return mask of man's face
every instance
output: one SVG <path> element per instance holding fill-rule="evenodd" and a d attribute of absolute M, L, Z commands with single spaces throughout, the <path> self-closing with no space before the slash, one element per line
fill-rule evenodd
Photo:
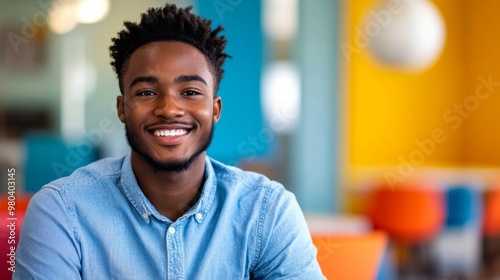
<path fill-rule="evenodd" d="M 118 114 L 121 121 L 125 124 L 127 139 L 133 151 L 148 162 L 155 170 L 176 171 L 184 171 L 200 154 L 204 154 L 211 141 L 213 130 L 213 126 L 219 119 L 222 105 L 220 97 L 214 97 L 214 80 L 204 54 L 194 47 L 184 43 L 174 41 L 151 42 L 139 48 L 131 55 L 126 72 L 123 78 L 123 96 L 118 96 L 117 100 Z"/>

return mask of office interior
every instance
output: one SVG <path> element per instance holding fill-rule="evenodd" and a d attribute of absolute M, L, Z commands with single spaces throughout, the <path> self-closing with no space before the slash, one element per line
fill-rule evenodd
<path fill-rule="evenodd" d="M 500 18 L 495 15 L 500 9 L 499 1 L 402 0 L 170 0 L 180 6 L 192 5 L 195 12 L 223 26 L 228 41 L 225 74 L 219 90 L 224 106 L 208 155 L 222 162 L 260 173 L 280 182 L 295 195 L 303 211 L 318 251 L 318 259 L 328 279 L 493 279 L 500 276 L 500 131 L 497 123 L 500 119 Z M 125 138 L 124 127 L 117 117 L 116 96 L 120 95 L 117 79 L 111 68 L 108 48 L 125 20 L 138 21 L 140 12 L 166 3 L 159 0 L 48 0 L 26 1 L 0 0 L 0 169 L 2 213 L 8 209 L 9 178 L 15 177 L 17 201 L 27 199 L 45 184 L 97 159 L 121 156 L 130 150 Z M 4 250 L 7 233 L 2 236 L 0 250 Z"/>

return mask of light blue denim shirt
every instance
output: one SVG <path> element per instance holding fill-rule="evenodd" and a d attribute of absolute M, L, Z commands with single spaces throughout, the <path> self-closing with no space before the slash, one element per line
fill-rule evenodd
<path fill-rule="evenodd" d="M 303 215 L 293 194 L 285 190 L 283 186 L 260 175 L 224 165 L 207 157 L 205 181 L 200 200 L 174 223 L 159 213 L 141 191 L 133 172 L 129 154 L 119 159 L 104 159 L 77 170 L 71 175 L 44 186 L 33 198 L 29 205 L 23 225 L 17 252 L 17 264 L 13 279 L 87 279 L 91 280 L 106 279 L 156 280 L 163 279 L 207 279 L 224 280 L 247 279 L 325 279 L 316 260 L 316 249 L 312 243 Z"/>

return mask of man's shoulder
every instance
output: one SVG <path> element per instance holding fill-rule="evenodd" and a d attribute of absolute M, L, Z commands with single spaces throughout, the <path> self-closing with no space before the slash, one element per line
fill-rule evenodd
<path fill-rule="evenodd" d="M 59 189 L 66 188 L 77 187 L 82 187 L 88 185 L 94 185 L 97 183 L 107 179 L 119 176 L 121 172 L 123 162 L 126 156 L 114 158 L 106 158 L 98 160 L 85 166 L 81 167 L 77 169 L 72 173 L 68 176 L 58 179 L 48 184 L 48 186 Z"/>
<path fill-rule="evenodd" d="M 287 192 L 282 184 L 267 177 L 265 175 L 250 171 L 243 170 L 237 167 L 224 164 L 214 159 L 209 158 L 213 168 L 219 187 L 222 187 L 235 190 L 243 190 L 261 192 Z"/>

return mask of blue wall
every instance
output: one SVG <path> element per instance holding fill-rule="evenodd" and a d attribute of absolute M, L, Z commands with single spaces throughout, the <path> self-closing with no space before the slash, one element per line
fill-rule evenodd
<path fill-rule="evenodd" d="M 226 60 L 224 77 L 220 85 L 219 94 L 222 98 L 223 106 L 221 119 L 216 126 L 214 140 L 208 152 L 210 156 L 227 163 L 234 164 L 238 160 L 244 158 L 253 158 L 267 153 L 270 140 L 266 136 L 267 129 L 264 129 L 260 101 L 260 79 L 263 60 L 263 37 L 261 27 L 261 1 L 249 0 L 222 0 L 208 1 L 200 0 L 193 3 L 200 15 L 213 20 L 213 26 L 221 25 L 226 29 L 222 32 L 227 38 L 228 44 L 225 52 L 233 57 Z"/>

